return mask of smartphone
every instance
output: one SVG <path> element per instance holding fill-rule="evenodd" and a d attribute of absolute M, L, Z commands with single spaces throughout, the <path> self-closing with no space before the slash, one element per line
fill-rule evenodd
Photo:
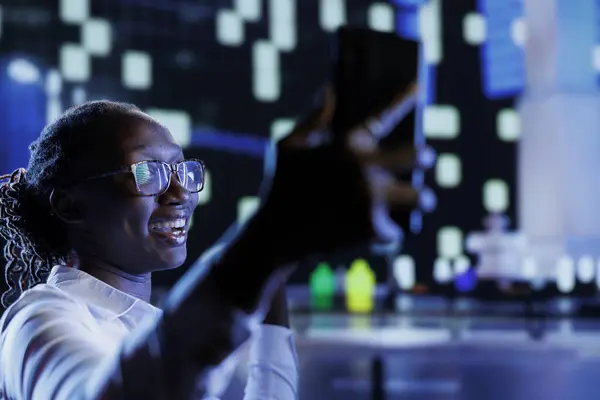
<path fill-rule="evenodd" d="M 333 52 L 334 60 L 333 82 L 336 95 L 336 108 L 332 121 L 332 132 L 335 140 L 343 139 L 344 135 L 376 113 L 380 112 L 401 92 L 408 89 L 410 85 L 416 82 L 418 73 L 419 45 L 416 41 L 407 40 L 393 33 L 375 31 L 360 27 L 344 26 L 338 30 Z M 402 129 L 404 140 L 414 139 L 414 129 Z M 408 128 L 409 122 L 403 120 L 403 124 Z M 414 113 L 411 117 L 414 125 Z"/>
<path fill-rule="evenodd" d="M 370 117 L 385 109 L 399 93 L 409 89 L 409 86 L 417 82 L 419 67 L 419 42 L 403 39 L 394 33 L 379 32 L 359 27 L 343 26 L 338 31 L 333 52 L 334 56 L 333 82 L 336 95 L 336 107 L 332 120 L 331 130 L 333 143 L 344 143 L 348 132 L 363 123 Z M 414 145 L 416 124 L 416 107 L 413 103 L 403 117 L 379 143 L 382 149 Z M 414 231 L 414 223 L 411 225 L 411 214 L 414 218 L 413 207 L 405 206 L 391 210 L 391 217 L 405 232 Z M 396 178 L 408 182 L 412 182 L 412 170 L 397 173 Z"/>

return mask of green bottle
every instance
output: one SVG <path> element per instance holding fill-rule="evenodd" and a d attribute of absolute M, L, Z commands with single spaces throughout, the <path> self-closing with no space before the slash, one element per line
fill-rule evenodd
<path fill-rule="evenodd" d="M 332 310 L 333 304 L 335 292 L 335 277 L 333 272 L 329 265 L 325 262 L 320 262 L 310 276 L 310 282 L 311 302 L 313 308 L 322 311 Z"/>
<path fill-rule="evenodd" d="M 366 260 L 362 259 L 357 259 L 352 264 L 346 276 L 346 303 L 348 310 L 352 313 L 368 313 L 374 310 L 374 301 L 376 281 L 375 275 Z"/>

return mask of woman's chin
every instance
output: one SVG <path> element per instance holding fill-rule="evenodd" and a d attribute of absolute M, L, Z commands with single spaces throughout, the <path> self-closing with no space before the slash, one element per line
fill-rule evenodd
<path fill-rule="evenodd" d="M 170 270 L 175 269 L 181 266 L 185 263 L 187 256 L 187 250 L 185 245 L 179 247 L 160 251 L 159 256 L 160 264 L 156 266 L 156 270 Z"/>

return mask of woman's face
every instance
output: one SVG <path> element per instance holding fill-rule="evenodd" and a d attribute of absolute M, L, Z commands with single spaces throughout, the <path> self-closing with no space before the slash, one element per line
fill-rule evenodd
<path fill-rule="evenodd" d="M 78 186 L 76 196 L 81 215 L 80 223 L 74 225 L 75 230 L 72 234 L 79 256 L 96 258 L 128 273 L 138 274 L 175 268 L 183 264 L 186 258 L 187 232 L 191 215 L 198 201 L 198 194 L 186 191 L 172 174 L 168 190 L 160 196 L 140 196 L 136 193 L 133 175 L 129 172 L 92 180 Z M 172 164 L 183 160 L 183 150 L 177 145 L 168 129 L 140 113 L 138 117 L 133 118 L 118 132 L 108 133 L 92 151 L 93 156 L 84 161 L 84 169 L 97 174 L 113 171 L 140 161 L 157 160 Z M 180 228 L 181 220 L 185 222 L 183 235 L 172 230 Z"/>

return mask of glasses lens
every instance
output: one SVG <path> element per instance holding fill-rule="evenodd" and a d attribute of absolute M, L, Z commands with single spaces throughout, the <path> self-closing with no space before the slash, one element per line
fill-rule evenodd
<path fill-rule="evenodd" d="M 133 172 L 137 186 L 141 194 L 146 195 L 155 195 L 161 193 L 168 185 L 170 174 L 168 166 L 162 163 L 153 161 L 148 161 L 133 165 Z"/>
<path fill-rule="evenodd" d="M 203 164 L 196 160 L 186 160 L 180 164 L 177 172 L 179 180 L 183 187 L 190 192 L 194 193 L 199 192 L 203 189 L 204 181 L 204 171 Z"/>

